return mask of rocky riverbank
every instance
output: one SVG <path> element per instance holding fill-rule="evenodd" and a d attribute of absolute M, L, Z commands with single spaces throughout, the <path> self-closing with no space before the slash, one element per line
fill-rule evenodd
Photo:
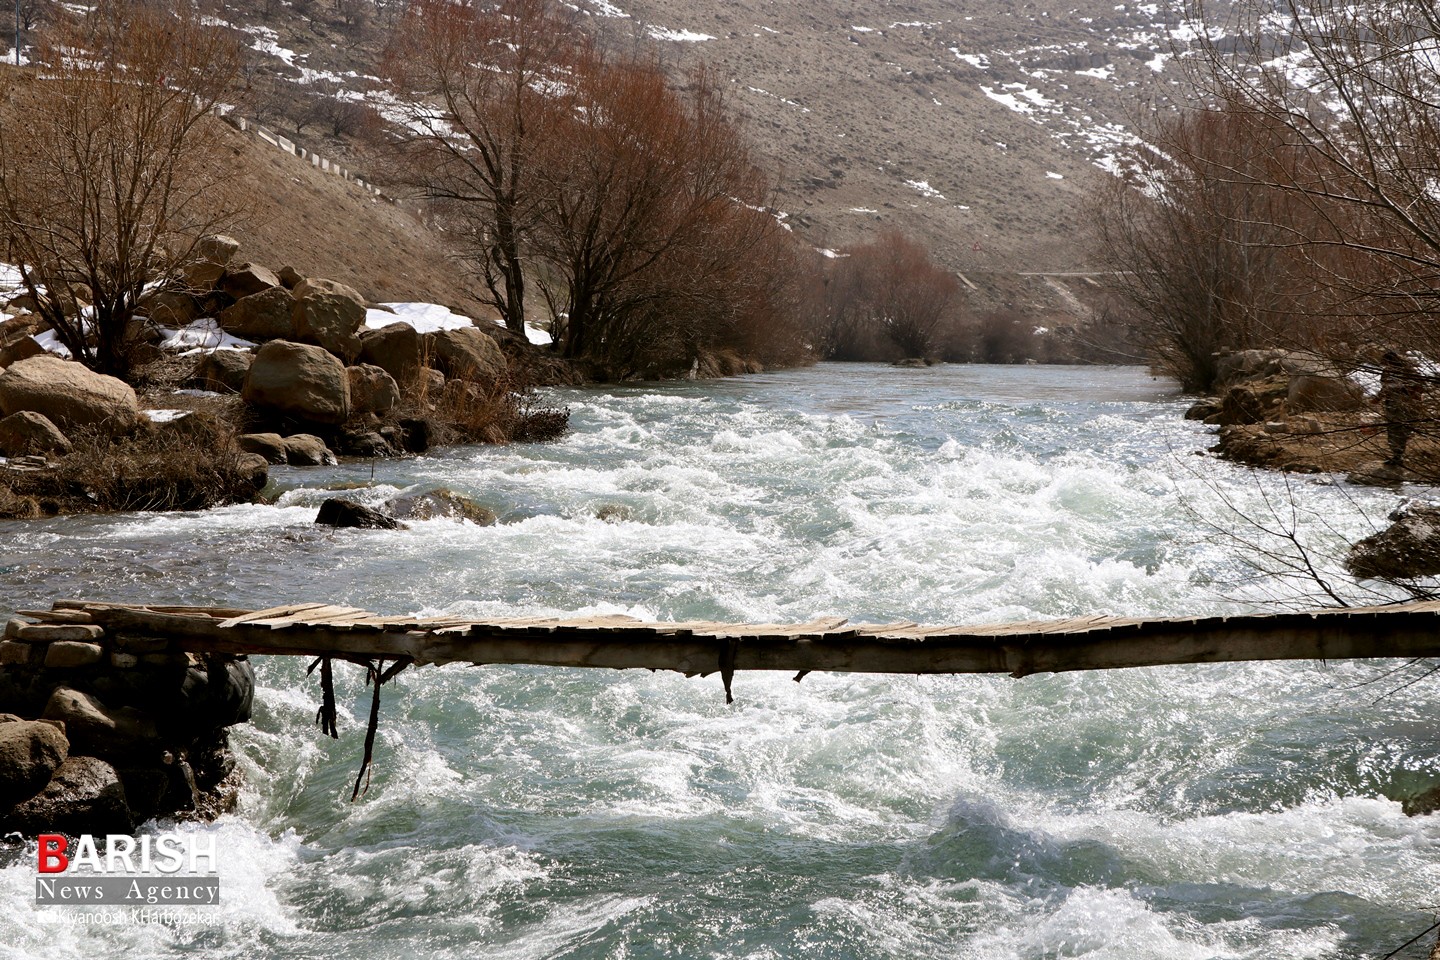
<path fill-rule="evenodd" d="M 444 443 L 531 441 L 557 437 L 566 429 L 567 411 L 531 407 L 528 385 L 575 379 L 561 364 L 496 324 L 478 322 L 433 305 L 371 303 L 347 285 L 238 260 L 238 243 L 214 236 L 203 245 L 204 258 L 178 277 L 146 294 L 127 338 L 136 366 L 132 384 L 96 373 L 73 361 L 35 311 L 29 295 L 11 296 L 0 324 L 0 519 L 103 510 L 194 509 L 255 498 L 265 485 L 268 464 L 315 465 L 335 462 L 337 456 L 374 457 L 412 455 Z M 64 296 L 83 317 L 88 292 L 79 286 Z"/>
<path fill-rule="evenodd" d="M 16 832 L 27 839 L 42 831 L 75 834 L 131 833 L 140 822 L 156 817 L 211 818 L 233 807 L 238 792 L 226 728 L 249 720 L 254 688 L 254 674 L 245 658 L 220 655 L 199 658 L 174 650 L 167 641 L 137 636 L 116 636 L 60 610 L 11 619 L 0 642 L 0 783 L 0 834 Z"/>
<path fill-rule="evenodd" d="M 1386 466 L 1390 454 L 1381 411 L 1374 401 L 1374 387 L 1363 369 L 1358 377 L 1313 354 L 1274 350 L 1249 350 L 1228 355 L 1221 360 L 1219 395 L 1196 402 L 1186 416 L 1218 426 L 1217 443 L 1212 449 L 1219 457 L 1256 467 L 1299 473 L 1341 473 L 1355 482 L 1371 485 L 1393 485 L 1405 482 L 1440 483 L 1440 438 L 1432 419 L 1418 424 L 1407 448 L 1404 469 Z"/>

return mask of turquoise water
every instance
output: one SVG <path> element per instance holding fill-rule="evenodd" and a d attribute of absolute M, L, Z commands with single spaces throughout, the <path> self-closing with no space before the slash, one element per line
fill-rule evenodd
<path fill-rule="evenodd" d="M 408 670 L 387 687 L 370 795 L 349 804 L 369 697 L 357 670 L 338 667 L 342 740 L 321 738 L 312 722 L 318 693 L 298 662 L 260 660 L 257 720 L 233 737 L 247 780 L 240 811 L 200 830 L 221 838 L 223 907 L 194 925 L 72 923 L 33 908 L 30 860 L 1 869 L 0 957 L 136 956 L 1050 958 L 1354 957 L 1383 954 L 1429 924 L 1440 901 L 1440 821 L 1404 818 L 1396 797 L 1440 781 L 1437 686 L 1391 664 L 1269 664 L 1166 668 L 1025 679 L 738 675 L 729 708 L 717 680 L 644 673 L 456 666 Z M 71 596 L 257 606 L 321 598 L 388 612 L 491 614 L 621 612 L 656 619 L 987 621 L 1097 613 L 1188 614 L 1307 604 L 1315 585 L 1283 576 L 1292 534 L 1337 588 L 1363 599 L 1333 559 L 1396 505 L 1397 495 L 1252 473 L 1193 454 L 1208 443 L 1169 386 L 1132 368 L 826 367 L 732 380 L 555 392 L 572 410 L 573 435 L 555 445 L 460 449 L 401 463 L 275 471 L 276 503 L 186 515 L 79 518 L 0 526 L 0 605 L 6 611 Z M 502 523 L 484 528 L 437 519 L 401 532 L 320 531 L 310 523 L 327 491 L 358 483 L 347 495 L 377 503 L 399 491 L 442 484 L 493 507 Z"/>

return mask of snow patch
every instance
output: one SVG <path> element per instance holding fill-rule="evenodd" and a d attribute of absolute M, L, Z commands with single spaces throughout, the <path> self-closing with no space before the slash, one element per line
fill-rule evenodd
<path fill-rule="evenodd" d="M 931 186 L 928 181 L 922 181 L 906 180 L 905 184 L 930 199 L 938 199 L 942 200 L 947 199 L 938 190 Z"/>
<path fill-rule="evenodd" d="M 155 423 L 166 423 L 175 421 L 191 414 L 188 411 L 173 409 L 147 409 L 139 411 L 142 416 Z"/>
<path fill-rule="evenodd" d="M 248 351 L 257 346 L 254 342 L 235 337 L 225 332 L 214 318 L 204 318 L 180 329 L 160 328 L 165 337 L 158 347 L 163 351 L 175 352 L 182 356 L 189 356 L 223 349 Z"/>
<path fill-rule="evenodd" d="M 647 29 L 649 36 L 656 40 L 676 42 L 703 42 L 715 39 L 713 36 L 688 30 L 677 30 L 650 25 Z"/>
<path fill-rule="evenodd" d="M 1051 171 L 1046 171 L 1046 177 L 1050 179 L 1059 180 L 1064 180 L 1064 175 Z"/>
<path fill-rule="evenodd" d="M 365 327 L 369 329 L 379 329 L 397 322 L 404 322 L 421 334 L 472 327 L 476 325 L 474 320 L 467 316 L 455 313 L 445 306 L 418 302 L 394 302 L 381 305 L 390 309 L 367 309 Z"/>

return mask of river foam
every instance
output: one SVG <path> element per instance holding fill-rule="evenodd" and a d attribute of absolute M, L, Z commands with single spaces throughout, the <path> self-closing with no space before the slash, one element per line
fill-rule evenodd
<path fill-rule="evenodd" d="M 247 784 L 239 813 L 206 827 L 224 842 L 224 923 L 207 928 L 68 927 L 46 940 L 27 897 L 34 871 L 25 860 L 1 868 L 0 939 L 16 957 L 189 953 L 212 956 L 779 957 L 1348 957 L 1385 952 L 1428 924 L 1440 889 L 1440 826 L 1401 815 L 1397 796 L 1440 779 L 1434 683 L 1384 696 L 1412 675 L 1363 664 L 1220 665 L 1027 678 L 738 675 L 728 708 L 715 677 L 462 666 L 408 671 L 386 686 L 373 780 L 364 801 L 349 803 L 368 695 L 356 671 L 337 667 L 342 740 L 321 738 L 313 725 L 317 692 L 300 663 L 260 661 L 256 723 L 234 734 Z M 1203 427 L 1179 420 L 1182 401 L 1135 369 L 825 367 L 731 381 L 556 392 L 572 410 L 573 435 L 554 445 L 457 449 L 397 463 L 274 472 L 278 503 L 188 514 L 83 518 L 1 525 L 0 599 L 12 609 L 64 596 L 256 605 L 320 598 L 384 611 L 500 615 L 619 611 L 651 618 L 969 622 L 1104 613 L 1177 616 L 1253 609 L 1277 596 L 1302 604 L 1315 587 L 1285 581 L 1247 542 L 1281 556 L 1298 541 L 1339 586 L 1339 554 L 1395 505 L 1394 494 L 1254 474 L 1193 455 L 1207 443 Z M 338 489 L 368 503 L 437 484 L 478 499 L 501 517 L 491 528 L 437 519 L 396 531 L 322 531 L 311 524 L 318 502 Z M 1279 514 L 1267 533 L 1240 517 Z"/>

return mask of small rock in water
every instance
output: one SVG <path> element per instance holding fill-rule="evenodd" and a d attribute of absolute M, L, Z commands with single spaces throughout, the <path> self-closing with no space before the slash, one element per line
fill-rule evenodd
<path fill-rule="evenodd" d="M 444 518 L 466 520 L 481 526 L 493 525 L 498 520 L 495 512 L 471 499 L 444 488 L 440 488 L 417 494 L 404 495 L 388 501 L 384 506 L 396 517 L 421 520 Z"/>
<path fill-rule="evenodd" d="M 377 510 L 341 498 L 330 498 L 323 502 L 314 523 L 343 528 L 379 529 L 408 529 L 395 519 Z"/>
<path fill-rule="evenodd" d="M 1402 801 L 1402 810 L 1405 815 L 1413 817 L 1433 814 L 1440 810 L 1440 787 L 1436 787 Z"/>

